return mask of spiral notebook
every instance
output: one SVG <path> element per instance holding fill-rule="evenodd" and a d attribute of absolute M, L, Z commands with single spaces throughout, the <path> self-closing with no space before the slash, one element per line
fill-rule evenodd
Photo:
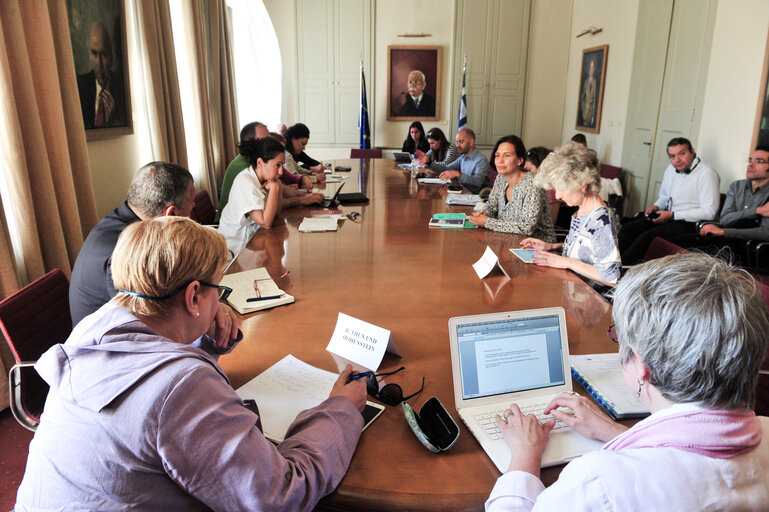
<path fill-rule="evenodd" d="M 618 353 L 608 354 L 570 355 L 571 374 L 580 384 L 614 420 L 644 417 L 650 414 L 649 409 L 636 397 L 634 392 L 628 388 L 623 377 Z"/>

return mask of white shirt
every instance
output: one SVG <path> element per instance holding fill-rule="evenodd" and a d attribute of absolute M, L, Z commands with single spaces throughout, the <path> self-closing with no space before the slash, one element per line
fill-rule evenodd
<path fill-rule="evenodd" d="M 689 174 L 679 173 L 670 164 L 665 171 L 658 198 L 655 203 L 661 210 L 673 211 L 673 219 L 694 222 L 702 220 L 717 219 L 720 200 L 720 180 L 718 174 L 710 167 L 696 156 L 692 163 L 693 170 Z"/>
<path fill-rule="evenodd" d="M 267 194 L 263 188 L 252 166 L 238 173 L 233 182 L 228 202 L 224 209 L 220 218 L 219 231 L 227 240 L 228 248 L 236 254 L 245 246 L 260 226 L 251 219 L 249 213 L 254 210 L 264 210 Z"/>
<path fill-rule="evenodd" d="M 769 505 L 769 418 L 760 417 L 763 437 L 758 447 L 747 453 L 724 459 L 719 459 L 668 447 L 629 449 L 617 451 L 594 451 L 574 460 L 566 466 L 555 483 L 546 489 L 539 479 L 527 472 L 515 471 L 504 474 L 497 481 L 486 504 L 486 511 L 604 511 L 621 512 L 644 511 L 711 511 L 766 510 Z M 687 404 L 679 404 L 658 412 L 643 421 L 649 421 L 693 407 Z"/>

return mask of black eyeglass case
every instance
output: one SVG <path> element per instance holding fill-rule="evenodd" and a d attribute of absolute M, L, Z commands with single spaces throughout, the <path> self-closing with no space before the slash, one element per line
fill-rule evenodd
<path fill-rule="evenodd" d="M 425 402 L 417 414 L 405 401 L 401 404 L 406 418 L 413 432 L 424 446 L 435 453 L 447 450 L 454 445 L 459 436 L 459 428 L 456 423 L 439 400 L 435 397 L 431 397 Z"/>

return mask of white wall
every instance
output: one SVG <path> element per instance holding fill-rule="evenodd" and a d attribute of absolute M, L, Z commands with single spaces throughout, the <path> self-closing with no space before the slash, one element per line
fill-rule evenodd
<path fill-rule="evenodd" d="M 449 138 L 454 131 L 448 126 L 455 126 L 456 120 L 448 120 L 449 106 L 451 102 L 457 101 L 461 84 L 455 83 L 462 78 L 451 79 L 453 69 L 454 5 L 453 0 L 421 0 L 417 2 L 406 0 L 376 1 L 375 34 L 375 83 L 376 97 L 369 96 L 369 108 L 375 109 L 376 117 L 372 127 L 374 146 L 400 148 L 407 134 L 411 121 L 392 122 L 387 120 L 387 70 L 388 60 L 387 46 L 392 45 L 429 45 L 442 47 L 441 95 L 438 121 L 422 122 L 426 131 L 433 127 L 440 127 Z M 426 33 L 432 36 L 421 38 L 406 38 L 397 36 L 406 33 L 413 34 Z"/>
<path fill-rule="evenodd" d="M 570 54 L 569 49 L 571 32 L 572 0 L 534 0 L 532 4 L 528 64 L 524 105 L 524 114 L 523 139 L 527 147 L 542 146 L 553 148 L 561 143 L 564 120 L 564 109 L 567 87 L 567 71 Z"/>
<path fill-rule="evenodd" d="M 605 44 L 609 44 L 605 81 L 602 116 L 599 135 L 583 132 L 587 138 L 588 146 L 597 151 L 600 162 L 620 166 L 624 132 L 624 123 L 627 111 L 636 28 L 638 19 L 638 0 L 578 0 L 573 6 L 571 33 L 571 43 L 566 80 L 566 94 L 561 141 L 568 141 L 577 131 L 575 127 L 576 123 L 580 68 L 583 49 Z M 603 28 L 603 32 L 593 35 L 586 35 L 577 39 L 575 35 L 592 26 Z"/>
<path fill-rule="evenodd" d="M 699 138 L 693 142 L 700 156 L 718 172 L 721 178 L 721 189 L 725 192 L 733 181 L 745 178 L 746 158 L 750 155 L 755 117 L 760 102 L 761 80 L 769 26 L 769 3 L 765 0 L 730 0 L 719 2 L 714 30 L 710 63 L 705 93 Z"/>

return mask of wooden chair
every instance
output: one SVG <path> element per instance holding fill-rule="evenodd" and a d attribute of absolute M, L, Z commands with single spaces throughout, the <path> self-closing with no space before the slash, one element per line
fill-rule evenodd
<path fill-rule="evenodd" d="M 656 236 L 652 241 L 644 256 L 644 262 L 670 255 L 681 253 L 688 253 L 688 250 L 664 239 Z"/>
<path fill-rule="evenodd" d="M 33 367 L 38 358 L 53 345 L 65 342 L 72 329 L 69 307 L 68 292 L 69 284 L 66 276 L 58 269 L 54 269 L 0 302 L 0 329 L 6 340 L 16 361 L 9 374 L 9 384 L 12 413 L 19 423 L 30 430 L 36 430 L 49 388 Z"/>
<path fill-rule="evenodd" d="M 360 149 L 352 148 L 350 152 L 350 159 L 361 158 L 382 158 L 382 149 Z"/>
<path fill-rule="evenodd" d="M 192 219 L 203 225 L 213 225 L 215 222 L 216 211 L 208 191 L 204 190 L 201 190 L 195 195 L 193 208 L 190 217 Z"/>

